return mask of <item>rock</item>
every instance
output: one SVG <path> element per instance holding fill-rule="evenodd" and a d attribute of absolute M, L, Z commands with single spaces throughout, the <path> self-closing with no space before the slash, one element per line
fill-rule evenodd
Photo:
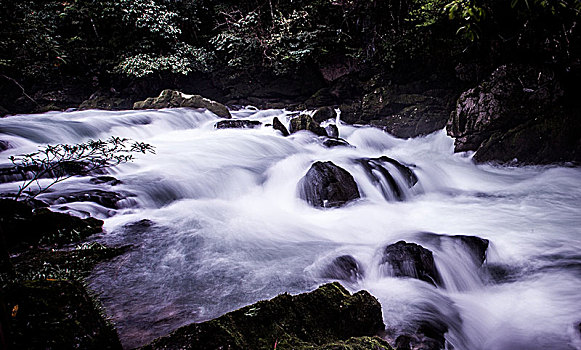
<path fill-rule="evenodd" d="M 163 90 L 159 96 L 154 98 L 150 97 L 143 101 L 134 102 L 133 109 L 155 109 L 180 107 L 199 108 L 204 108 L 222 118 L 231 118 L 231 114 L 225 105 L 205 98 L 199 95 L 186 95 L 181 92 L 167 89 L 168 90 Z"/>
<path fill-rule="evenodd" d="M 0 140 L 0 152 L 2 152 L 8 149 L 12 148 L 9 142 L 8 141 Z"/>
<path fill-rule="evenodd" d="M 325 138 L 323 142 L 323 145 L 329 148 L 340 146 L 347 147 L 354 147 L 349 144 L 346 140 L 340 138 L 332 137 L 328 137 L 330 138 Z"/>
<path fill-rule="evenodd" d="M 142 349 L 270 349 L 274 348 L 281 349 L 368 349 L 375 347 L 364 347 L 378 345 L 380 349 L 391 349 L 385 341 L 370 337 L 384 330 L 381 307 L 378 301 L 366 291 L 361 291 L 351 295 L 337 282 L 324 285 L 312 292 L 294 296 L 283 294 L 266 301 L 260 301 L 207 322 L 187 325 L 166 336 L 157 339 Z"/>
<path fill-rule="evenodd" d="M 17 349 L 122 349 L 117 333 L 111 324 L 106 321 L 80 282 L 63 280 L 35 280 L 9 284 L 2 289 L 1 293 L 8 309 L 12 313 L 3 329 L 7 347 Z"/>
<path fill-rule="evenodd" d="M 76 202 L 92 202 L 111 209 L 118 209 L 119 207 L 117 203 L 128 197 L 126 195 L 116 192 L 107 191 L 95 189 L 96 190 L 91 190 L 67 193 L 49 194 L 42 197 L 45 198 L 52 200 L 56 204 L 62 204 Z"/>
<path fill-rule="evenodd" d="M 99 109 L 104 110 L 127 110 L 133 108 L 133 103 L 128 99 L 118 97 L 108 92 L 97 91 L 91 95 L 88 99 L 82 102 L 79 106 L 79 110 Z"/>
<path fill-rule="evenodd" d="M 380 263 L 384 272 L 389 276 L 400 277 L 412 277 L 436 285 L 440 283 L 440 277 L 435 265 L 432 252 L 425 248 L 415 243 L 408 243 L 404 241 L 399 242 L 389 245 L 385 249 Z"/>
<path fill-rule="evenodd" d="M 446 235 L 427 232 L 425 232 L 420 235 L 422 239 L 438 247 L 446 240 L 465 247 L 463 248 L 470 253 L 474 259 L 475 263 L 479 266 L 483 264 L 486 258 L 486 254 L 489 244 L 489 240 L 475 236 L 459 235 Z"/>
<path fill-rule="evenodd" d="M 108 184 L 112 186 L 115 186 L 122 183 L 122 182 L 114 177 L 110 176 L 98 176 L 90 179 L 89 182 L 92 184 Z"/>
<path fill-rule="evenodd" d="M 321 123 L 329 119 L 334 119 L 338 116 L 334 108 L 330 107 L 319 107 L 314 113 L 312 117 L 316 122 Z"/>
<path fill-rule="evenodd" d="M 360 279 L 362 279 L 364 275 L 364 271 L 362 267 L 356 259 L 350 255 L 343 255 L 335 258 L 321 273 L 321 277 L 325 278 L 341 280 L 349 282 L 355 282 Z"/>
<path fill-rule="evenodd" d="M 12 200 L 0 199 L 0 225 L 5 236 L 7 249 L 11 249 L 24 246 L 44 244 L 53 244 L 60 245 L 79 241 L 102 230 L 103 221 L 92 218 L 82 219 L 77 217 L 62 213 L 53 212 L 46 208 L 34 208 L 29 204 L 18 202 Z"/>
<path fill-rule="evenodd" d="M 491 161 L 508 162 L 515 160 L 521 163 L 546 163 L 581 159 L 581 122 L 577 112 L 566 110 L 561 102 L 564 93 L 557 75 L 547 68 L 511 64 L 498 67 L 489 78 L 476 87 L 465 92 L 459 98 L 455 109 L 448 120 L 447 129 L 449 135 L 455 138 L 455 151 L 476 151 L 474 159 L 481 162 Z"/>
<path fill-rule="evenodd" d="M 289 136 L 290 134 L 286 127 L 285 126 L 278 118 L 279 117 L 274 117 L 273 120 L 273 124 L 272 122 L 273 129 L 278 130 L 282 133 L 283 136 Z"/>
<path fill-rule="evenodd" d="M 329 161 L 325 162 L 316 161 L 311 167 L 304 177 L 300 180 L 297 187 L 300 198 L 306 201 L 313 206 L 323 208 L 339 207 L 354 199 L 360 198 L 360 193 L 352 175 L 344 169 Z"/>
<path fill-rule="evenodd" d="M 367 175 L 374 184 L 380 188 L 386 200 L 405 200 L 408 195 L 408 189 L 412 188 L 418 181 L 418 179 L 414 172 L 410 168 L 387 156 L 383 156 L 378 158 L 364 158 L 356 160 L 364 169 Z M 393 171 L 397 171 L 398 175 L 405 181 L 398 181 L 392 174 Z"/>
<path fill-rule="evenodd" d="M 320 127 L 319 123 L 315 122 L 312 117 L 306 114 L 302 114 L 290 120 L 290 126 L 289 130 L 291 134 L 301 130 L 306 130 L 311 132 L 319 136 L 328 136 L 324 128 Z"/>
<path fill-rule="evenodd" d="M 339 136 L 339 131 L 337 125 L 333 124 L 330 124 L 326 126 L 325 129 L 329 137 L 338 138 Z"/>
<path fill-rule="evenodd" d="M 245 120 L 237 119 L 239 120 L 230 119 L 228 120 L 223 120 L 216 123 L 215 124 L 215 128 L 217 129 L 240 128 L 256 128 L 261 126 L 261 123 L 259 121 L 251 120 Z"/>

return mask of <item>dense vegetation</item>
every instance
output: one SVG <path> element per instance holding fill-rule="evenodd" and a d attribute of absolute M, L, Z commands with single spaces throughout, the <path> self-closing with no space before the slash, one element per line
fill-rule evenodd
<path fill-rule="evenodd" d="M 256 0 L 234 1 L 196 0 L 88 0 L 46 1 L 4 1 L 0 10 L 0 69 L 1 93 L 7 97 L 0 104 L 7 108 L 14 99 L 21 98 L 29 104 L 35 104 L 33 94 L 41 85 L 44 90 L 58 90 L 71 85 L 82 86 L 89 94 L 100 88 L 124 86 L 138 78 L 144 79 L 207 75 L 231 78 L 255 72 L 267 72 L 276 76 L 291 75 L 315 67 L 327 81 L 365 66 L 395 71 L 426 65 L 450 64 L 472 59 L 489 66 L 515 59 L 555 64 L 562 70 L 579 69 L 579 25 L 581 2 L 574 0 L 405 0 L 399 1 L 377 0 L 368 1 L 350 0 Z"/>

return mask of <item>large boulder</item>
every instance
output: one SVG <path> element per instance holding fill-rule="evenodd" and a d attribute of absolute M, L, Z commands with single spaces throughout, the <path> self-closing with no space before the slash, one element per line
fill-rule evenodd
<path fill-rule="evenodd" d="M 6 324 L 2 321 L 3 335 L 7 348 L 24 349 L 122 349 L 118 336 L 114 328 L 103 316 L 91 297 L 86 291 L 81 282 L 49 279 L 7 284 L 0 292 L 0 298 L 4 301 L 9 312 Z"/>
<path fill-rule="evenodd" d="M 410 167 L 402 164 L 396 160 L 386 156 L 382 156 L 377 158 L 365 158 L 357 159 L 356 162 L 361 165 L 369 178 L 375 185 L 381 189 L 383 195 L 386 200 L 405 200 L 409 194 L 409 190 L 418 182 L 418 178 Z M 394 176 L 395 172 L 398 174 Z"/>
<path fill-rule="evenodd" d="M 396 277 L 412 277 L 436 285 L 440 283 L 440 277 L 435 265 L 433 255 L 431 251 L 415 243 L 408 243 L 404 241 L 400 241 L 387 246 L 384 251 L 380 264 L 382 270 L 386 275 Z"/>
<path fill-rule="evenodd" d="M 344 169 L 329 161 L 325 162 L 316 161 L 311 167 L 303 178 L 299 181 L 298 188 L 299 197 L 313 206 L 322 208 L 339 207 L 354 199 L 360 198 L 360 194 L 356 183 L 352 175 Z"/>
<path fill-rule="evenodd" d="M 289 130 L 291 134 L 297 132 L 301 130 L 306 130 L 311 132 L 319 136 L 328 136 L 326 130 L 322 127 L 309 115 L 305 114 L 302 114 L 290 120 L 290 126 Z"/>
<path fill-rule="evenodd" d="M 478 161 L 488 161 L 511 162 L 515 160 L 521 163 L 546 163 L 581 159 L 581 119 L 578 112 L 568 110 L 563 107 L 562 99 L 564 95 L 564 91 L 556 74 L 547 68 L 513 64 L 502 66 L 496 69 L 489 78 L 476 87 L 464 92 L 458 100 L 456 108 L 451 114 L 447 127 L 448 134 L 455 138 L 455 151 L 476 151 L 474 158 Z"/>
<path fill-rule="evenodd" d="M 199 108 L 204 108 L 222 118 L 231 118 L 231 115 L 227 107 L 220 103 L 210 100 L 199 95 L 187 95 L 178 91 L 167 89 L 162 91 L 158 97 L 150 97 L 143 101 L 134 102 L 133 109 L 155 109 L 180 107 Z"/>
<path fill-rule="evenodd" d="M 361 291 L 352 295 L 337 282 L 324 285 L 312 292 L 298 295 L 282 294 L 270 300 L 260 301 L 207 322 L 187 325 L 166 336 L 157 339 L 142 349 L 311 349 L 391 349 L 388 343 L 372 336 L 384 331 L 381 306 L 377 300 L 366 291 Z"/>

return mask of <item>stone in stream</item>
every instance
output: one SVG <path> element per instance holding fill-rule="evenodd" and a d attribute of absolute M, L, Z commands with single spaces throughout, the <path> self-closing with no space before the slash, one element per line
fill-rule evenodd
<path fill-rule="evenodd" d="M 313 115 L 313 119 L 317 122 L 320 123 L 329 119 L 334 119 L 338 116 L 334 108 L 330 107 L 320 107 L 315 111 Z"/>
<path fill-rule="evenodd" d="M 402 200 L 406 199 L 406 189 L 412 188 L 419 180 L 411 168 L 402 164 L 396 160 L 386 156 L 383 156 L 378 158 L 366 158 L 358 159 L 355 161 L 361 165 L 370 179 L 375 185 L 380 186 L 384 196 L 387 199 L 393 198 L 396 200 Z M 405 182 L 404 181 L 403 187 L 390 172 L 388 164 L 393 166 Z M 388 189 L 381 185 L 386 182 L 389 187 Z"/>
<path fill-rule="evenodd" d="M 245 120 L 241 119 L 233 120 L 235 119 L 231 119 L 227 120 L 223 120 L 216 123 L 215 124 L 215 128 L 218 129 L 241 128 L 257 128 L 261 126 L 261 124 L 259 121 L 251 120 Z"/>
<path fill-rule="evenodd" d="M 375 336 L 384 330 L 381 306 L 377 300 L 366 291 L 360 291 L 352 295 L 338 283 L 326 284 L 311 292 L 294 296 L 284 293 L 270 300 L 260 301 L 212 320 L 201 323 L 195 323 L 182 327 L 168 335 L 157 339 L 141 349 L 306 349 L 352 349 L 362 350 L 367 349 L 392 350 L 391 346 L 385 341 Z"/>
<path fill-rule="evenodd" d="M 158 97 L 150 97 L 143 101 L 134 102 L 133 109 L 150 109 L 173 108 L 185 107 L 190 108 L 204 108 L 222 118 L 231 118 L 231 115 L 227 107 L 220 103 L 210 100 L 199 95 L 187 95 L 179 91 L 167 89 L 162 91 Z"/>
<path fill-rule="evenodd" d="M 328 136 L 326 130 L 322 127 L 309 115 L 305 114 L 302 114 L 290 120 L 290 126 L 289 130 L 291 134 L 297 132 L 301 130 L 309 131 L 319 136 Z"/>
<path fill-rule="evenodd" d="M 0 152 L 2 152 L 8 149 L 12 148 L 9 142 L 8 141 L 0 140 Z"/>
<path fill-rule="evenodd" d="M 344 169 L 329 161 L 325 162 L 316 161 L 311 167 L 304 177 L 300 180 L 297 186 L 299 197 L 315 207 L 324 208 L 339 207 L 344 205 L 350 201 L 360 198 L 360 194 L 356 183 L 352 175 Z"/>
<path fill-rule="evenodd" d="M 440 277 L 435 265 L 433 255 L 431 251 L 415 243 L 408 243 L 404 241 L 400 241 L 387 246 L 384 251 L 380 264 L 382 270 L 386 275 L 396 277 L 411 277 L 436 285 L 440 284 Z"/>
<path fill-rule="evenodd" d="M 120 208 L 118 203 L 129 196 L 125 193 L 114 192 L 95 189 L 91 190 L 66 193 L 50 194 L 43 196 L 43 199 L 46 198 L 55 202 L 55 204 L 61 204 L 77 202 L 90 202 L 95 203 L 107 208 L 114 209 Z"/>
<path fill-rule="evenodd" d="M 489 240 L 475 236 L 459 235 L 447 235 L 428 232 L 422 232 L 420 235 L 424 241 L 428 242 L 438 247 L 445 241 L 448 241 L 456 244 L 460 244 L 473 258 L 476 265 L 481 266 L 484 262 L 486 258 L 486 252 L 489 246 Z"/>
<path fill-rule="evenodd" d="M 281 132 L 284 137 L 289 136 L 290 134 L 286 127 L 284 125 L 278 118 L 279 117 L 275 117 L 274 116 L 272 125 L 273 129 L 277 130 Z"/>
<path fill-rule="evenodd" d="M 322 271 L 321 276 L 325 278 L 341 280 L 349 282 L 355 282 L 360 279 L 362 279 L 364 275 L 364 271 L 362 267 L 356 259 L 350 255 L 343 255 L 336 258 Z"/>
<path fill-rule="evenodd" d="M 355 147 L 351 145 L 345 140 L 340 138 L 332 137 L 327 137 L 329 138 L 324 138 L 323 145 L 329 148 L 338 147 Z"/>

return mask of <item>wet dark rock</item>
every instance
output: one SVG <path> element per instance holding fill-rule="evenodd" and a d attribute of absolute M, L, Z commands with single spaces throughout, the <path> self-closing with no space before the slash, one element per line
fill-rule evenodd
<path fill-rule="evenodd" d="M 228 120 L 223 120 L 216 123 L 215 124 L 215 128 L 217 129 L 240 128 L 257 128 L 261 126 L 261 124 L 259 121 L 251 120 L 245 120 L 237 119 L 239 120 L 230 119 Z"/>
<path fill-rule="evenodd" d="M 411 350 L 410 344 L 411 340 L 411 337 L 407 335 L 401 335 L 397 337 L 394 345 L 397 350 Z"/>
<path fill-rule="evenodd" d="M 29 180 L 36 176 L 40 178 L 54 178 L 66 176 L 70 176 L 80 174 L 95 173 L 93 174 L 103 173 L 103 168 L 95 171 L 90 171 L 91 167 L 89 163 L 70 161 L 64 161 L 46 167 L 42 167 L 37 165 L 33 165 L 21 167 L 11 166 L 0 167 L 0 183 L 4 183 L 18 181 Z"/>
<path fill-rule="evenodd" d="M 117 334 L 112 325 L 105 320 L 80 282 L 63 280 L 36 280 L 17 283 L 10 283 L 1 290 L 2 297 L 7 307 L 12 313 L 3 328 L 7 348 L 23 349 L 121 349 L 121 345 Z"/>
<path fill-rule="evenodd" d="M 406 189 L 412 188 L 419 180 L 411 168 L 402 164 L 396 160 L 386 156 L 383 156 L 378 158 L 368 158 L 358 159 L 356 162 L 362 166 L 370 179 L 375 185 L 380 187 L 386 200 L 394 199 L 397 200 L 402 200 L 406 199 Z M 398 182 L 390 172 L 396 170 L 405 182 L 403 185 Z M 383 183 L 387 183 L 389 188 L 385 188 Z M 390 164 L 395 169 L 390 171 Z M 380 174 L 381 178 L 377 175 Z"/>
<path fill-rule="evenodd" d="M 281 132 L 283 136 L 289 136 L 290 134 L 286 127 L 285 126 L 278 118 L 279 117 L 274 117 L 273 120 L 272 126 L 274 130 L 277 130 Z"/>
<path fill-rule="evenodd" d="M 354 147 L 345 140 L 340 138 L 332 137 L 328 137 L 330 138 L 325 138 L 323 142 L 323 145 L 329 148 L 341 146 L 344 147 Z"/>
<path fill-rule="evenodd" d="M 486 252 L 489 246 L 489 240 L 475 236 L 459 235 L 447 235 L 428 232 L 420 233 L 420 237 L 424 240 L 438 247 L 445 241 L 449 241 L 463 246 L 472 256 L 477 265 L 482 265 L 486 258 Z"/>
<path fill-rule="evenodd" d="M 111 209 L 118 209 L 119 207 L 118 203 L 127 198 L 127 195 L 122 193 L 107 191 L 95 189 L 93 190 L 74 192 L 68 193 L 50 194 L 42 197 L 52 200 L 56 204 L 61 204 L 77 202 L 90 202 L 98 204 Z"/>
<path fill-rule="evenodd" d="M 207 322 L 187 325 L 166 336 L 157 339 L 142 349 L 270 349 L 276 347 L 282 349 L 392 349 L 384 340 L 370 337 L 384 330 L 381 307 L 378 301 L 366 291 L 361 291 L 352 295 L 337 282 L 321 286 L 315 291 L 294 296 L 283 294 L 266 301 L 260 301 Z"/>
<path fill-rule="evenodd" d="M 547 163 L 559 161 L 572 161 L 581 159 L 581 122 L 577 111 L 567 109 L 563 103 L 564 91 L 557 75 L 549 69 L 525 65 L 508 64 L 497 68 L 490 77 L 476 87 L 466 91 L 459 98 L 455 109 L 451 114 L 447 126 L 448 134 L 455 138 L 455 151 L 476 151 L 474 159 L 483 162 L 489 161 L 531 163 Z"/>
<path fill-rule="evenodd" d="M 85 238 L 102 230 L 103 221 L 97 219 L 91 218 L 82 219 L 77 217 L 62 213 L 53 212 L 46 208 L 33 208 L 30 204 L 4 199 L 0 199 L 0 224 L 5 237 L 6 246 L 8 250 L 20 247 L 33 246 L 44 244 L 59 245 L 77 242 Z"/>
<path fill-rule="evenodd" d="M 120 95 L 110 91 L 97 91 L 91 95 L 88 99 L 82 102 L 79 106 L 79 110 L 99 109 L 102 110 L 125 110 L 132 109 L 133 103 L 130 99 L 126 98 L 122 98 L 117 95 Z"/>
<path fill-rule="evenodd" d="M 329 137 L 338 138 L 339 136 L 339 131 L 337 125 L 333 124 L 330 124 L 326 126 L 325 129 Z"/>
<path fill-rule="evenodd" d="M 337 114 L 334 108 L 330 107 L 320 107 L 315 111 L 313 115 L 313 119 L 317 122 L 320 123 L 329 119 L 333 119 L 337 117 Z"/>
<path fill-rule="evenodd" d="M 114 177 L 110 176 L 98 176 L 90 179 L 89 182 L 92 184 L 107 184 L 113 186 L 115 186 L 122 183 L 122 182 Z"/>
<path fill-rule="evenodd" d="M 319 136 L 328 136 L 326 130 L 322 127 L 310 116 L 306 114 L 302 114 L 297 117 L 290 119 L 290 126 L 289 131 L 291 134 L 297 132 L 301 130 L 306 130 L 311 132 Z"/>
<path fill-rule="evenodd" d="M 364 270 L 360 264 L 355 258 L 350 255 L 341 255 L 343 256 L 336 257 L 329 265 L 325 267 L 321 274 L 321 277 L 346 281 L 351 282 L 355 282 L 359 279 L 363 278 L 364 274 Z"/>
<path fill-rule="evenodd" d="M 173 108 L 179 107 L 198 108 L 204 108 L 222 118 L 231 118 L 231 115 L 227 107 L 220 103 L 210 100 L 199 95 L 186 95 L 181 92 L 167 89 L 162 91 L 158 97 L 150 97 L 143 101 L 135 102 L 132 109 L 150 109 Z"/>
<path fill-rule="evenodd" d="M 12 148 L 9 142 L 8 141 L 0 140 L 0 152 L 2 152 L 8 149 Z"/>
<path fill-rule="evenodd" d="M 432 252 L 425 248 L 415 243 L 408 243 L 404 241 L 399 242 L 389 245 L 385 249 L 380 263 L 382 267 L 382 271 L 389 276 L 400 277 L 412 277 L 436 285 L 440 283 L 440 277 L 435 265 Z"/>
<path fill-rule="evenodd" d="M 360 194 L 356 183 L 352 175 L 344 169 L 329 161 L 325 162 L 316 161 L 311 167 L 305 176 L 299 182 L 297 187 L 300 198 L 306 201 L 313 206 L 323 208 L 339 207 L 354 199 L 360 198 Z"/>

